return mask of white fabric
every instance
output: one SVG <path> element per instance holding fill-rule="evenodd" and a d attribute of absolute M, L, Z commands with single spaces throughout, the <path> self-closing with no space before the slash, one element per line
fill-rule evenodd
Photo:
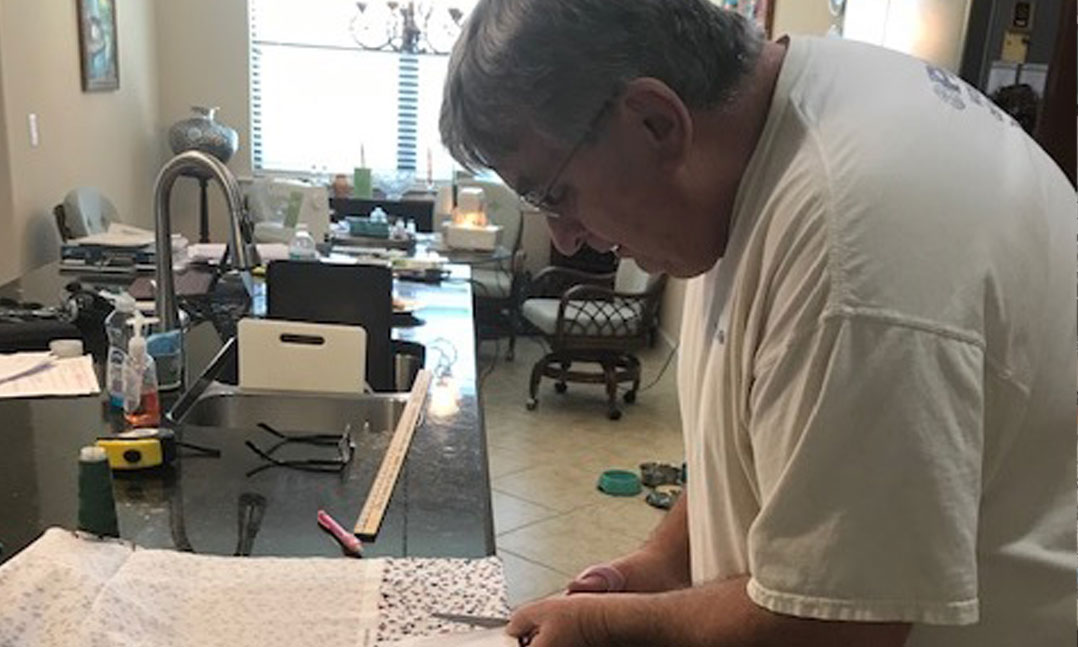
<path fill-rule="evenodd" d="M 646 272 L 633 260 L 629 258 L 623 258 L 619 260 L 615 278 L 614 288 L 616 292 L 627 293 L 642 293 L 647 290 L 650 275 Z"/>
<path fill-rule="evenodd" d="M 302 644 L 348 647 L 372 646 L 376 638 L 382 562 L 377 560 L 250 558 L 206 556 L 163 550 L 142 550 L 117 542 L 98 542 L 81 539 L 66 531 L 54 528 L 0 569 L 0 645 L 45 647 L 79 645 L 139 647 L 148 645 L 167 646 L 291 647 Z"/>
<path fill-rule="evenodd" d="M 67 647 L 78 644 L 99 647 L 262 647 L 308 645 L 323 647 L 367 647 L 418 635 L 467 630 L 467 626 L 432 618 L 432 611 L 493 616 L 506 616 L 504 576 L 498 559 L 388 559 L 225 557 L 133 548 L 130 544 L 81 538 L 55 527 L 0 567 L 0 645 L 7 647 Z"/>
<path fill-rule="evenodd" d="M 899 54 L 859 43 L 798 37 L 791 40 L 761 141 L 738 190 L 731 238 L 722 262 L 687 286 L 678 379 L 687 453 L 691 563 L 694 582 L 750 573 L 748 593 L 757 604 L 780 613 L 823 619 L 914 622 L 909 647 L 1049 647 L 1074 641 L 1075 551 L 1075 193 L 1055 165 L 1015 123 L 955 76 Z"/>

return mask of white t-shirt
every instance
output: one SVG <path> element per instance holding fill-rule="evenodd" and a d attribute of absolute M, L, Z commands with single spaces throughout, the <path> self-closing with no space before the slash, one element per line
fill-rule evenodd
<path fill-rule="evenodd" d="M 749 573 L 748 595 L 760 606 L 784 614 L 832 620 L 913 622 L 910 647 L 1054 647 L 1075 641 L 1075 466 L 1076 196 L 1061 172 L 1017 124 L 954 75 L 907 56 L 854 42 L 797 37 L 790 43 L 761 140 L 738 190 L 730 242 L 720 264 L 688 286 L 681 340 L 679 383 L 687 453 L 691 564 L 694 583 Z"/>

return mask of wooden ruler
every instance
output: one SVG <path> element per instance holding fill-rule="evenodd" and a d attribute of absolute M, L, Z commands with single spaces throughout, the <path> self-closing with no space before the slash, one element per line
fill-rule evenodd
<path fill-rule="evenodd" d="M 409 397 L 363 507 L 353 529 L 353 533 L 364 541 L 372 541 L 377 534 L 396 484 L 402 466 L 408 451 L 432 378 L 430 371 L 424 369 L 419 371 L 413 384 Z"/>

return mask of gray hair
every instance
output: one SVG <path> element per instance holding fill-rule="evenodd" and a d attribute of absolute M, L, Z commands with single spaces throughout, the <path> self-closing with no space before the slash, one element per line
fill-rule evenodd
<path fill-rule="evenodd" d="M 689 108 L 711 109 L 727 101 L 754 64 L 764 41 L 755 23 L 706 0 L 480 0 L 468 19 L 450 57 L 440 118 L 441 138 L 454 158 L 467 168 L 491 167 L 499 159 L 515 151 L 520 138 L 530 129 L 566 144 L 581 136 L 600 107 L 634 78 L 651 77 L 665 82 Z"/>

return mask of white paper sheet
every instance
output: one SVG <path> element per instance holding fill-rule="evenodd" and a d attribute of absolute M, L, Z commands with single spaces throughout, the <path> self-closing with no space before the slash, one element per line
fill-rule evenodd
<path fill-rule="evenodd" d="M 193 243 L 188 246 L 187 253 L 191 261 L 218 264 L 226 251 L 227 243 Z M 257 243 L 256 248 L 263 263 L 276 260 L 285 260 L 289 259 L 288 245 L 281 243 Z"/>
<path fill-rule="evenodd" d="M 155 244 L 155 232 L 119 223 L 110 223 L 107 231 L 72 240 L 71 242 L 78 245 L 96 245 L 112 247 L 135 248 L 144 247 Z"/>
<path fill-rule="evenodd" d="M 53 396 L 76 396 L 100 393 L 100 387 L 94 370 L 91 356 L 87 355 L 71 358 L 58 359 L 50 357 L 48 353 L 17 353 L 12 355 L 0 356 L 0 375 L 8 375 L 8 379 L 0 380 L 0 399 L 7 398 Z"/>
<path fill-rule="evenodd" d="M 50 352 L 18 352 L 20 353 L 0 354 L 0 383 L 5 381 L 28 374 L 50 363 L 52 359 Z"/>

